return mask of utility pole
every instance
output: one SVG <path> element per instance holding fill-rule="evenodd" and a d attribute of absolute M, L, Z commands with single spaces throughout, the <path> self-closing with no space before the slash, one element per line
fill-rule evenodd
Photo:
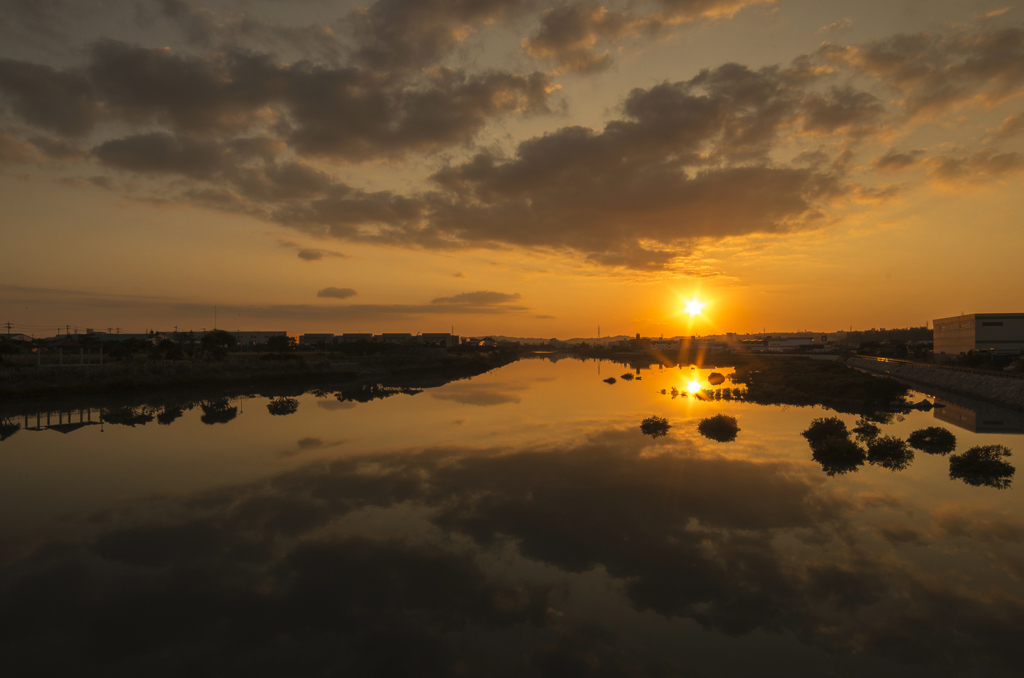
<path fill-rule="evenodd" d="M 9 320 L 6 324 L 7 328 L 7 336 L 10 337 L 11 333 L 11 327 L 12 325 L 10 321 Z"/>
<path fill-rule="evenodd" d="M 215 305 L 215 315 L 214 330 L 216 330 L 217 326 L 217 308 Z"/>

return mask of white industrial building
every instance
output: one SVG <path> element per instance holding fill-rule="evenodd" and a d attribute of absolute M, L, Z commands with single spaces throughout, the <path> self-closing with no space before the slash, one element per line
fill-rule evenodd
<path fill-rule="evenodd" d="M 1007 354 L 1014 354 L 1024 351 L 1024 313 L 1001 313 L 997 314 L 969 314 L 933 320 L 934 332 L 934 352 L 936 356 L 945 355 L 950 357 L 974 351 L 978 351 Z"/>

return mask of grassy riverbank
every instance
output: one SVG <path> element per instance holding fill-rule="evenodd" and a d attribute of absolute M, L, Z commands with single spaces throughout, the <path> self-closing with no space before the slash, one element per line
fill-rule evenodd
<path fill-rule="evenodd" d="M 442 350 L 434 354 L 392 354 L 349 358 L 331 361 L 321 356 L 288 357 L 282 360 L 268 360 L 258 356 L 237 355 L 221 361 L 159 360 L 128 361 L 95 366 L 52 368 L 0 367 L 0 403 L 10 403 L 18 400 L 60 397 L 79 394 L 132 392 L 159 389 L 239 383 L 251 383 L 297 379 L 308 380 L 324 379 L 354 381 L 373 379 L 389 379 L 402 376 L 433 375 L 455 379 L 478 374 L 514 361 L 519 355 L 511 351 L 494 351 L 475 353 L 446 353 Z"/>

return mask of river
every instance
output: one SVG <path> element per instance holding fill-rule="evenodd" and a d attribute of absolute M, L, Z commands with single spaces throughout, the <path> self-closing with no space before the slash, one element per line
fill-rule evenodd
<path fill-rule="evenodd" d="M 10 419 L 0 449 L 0 657 L 13 675 L 196 676 L 767 676 L 816 675 L 873 676 L 1016 675 L 1024 661 L 1024 501 L 1019 488 L 973 486 L 949 477 L 949 456 L 920 453 L 899 473 L 866 462 L 854 472 L 827 476 L 801 434 L 814 418 L 836 414 L 822 408 L 765 406 L 686 393 L 692 381 L 707 390 L 712 370 L 687 367 L 630 370 L 619 363 L 550 358 L 526 359 L 471 379 L 424 390 L 369 392 L 365 399 L 313 391 L 286 401 L 252 397 L 110 418 L 93 409 Z M 996 443 L 1022 453 L 1024 436 L 987 426 L 957 426 L 960 410 L 913 411 L 881 425 L 882 433 L 906 439 L 915 429 L 941 425 L 957 435 L 957 451 Z M 717 443 L 698 434 L 699 420 L 720 413 L 735 417 L 741 429 L 733 442 Z M 665 417 L 672 426 L 664 437 L 644 436 L 638 424 L 649 416 Z M 840 414 L 850 428 L 858 417 Z"/>

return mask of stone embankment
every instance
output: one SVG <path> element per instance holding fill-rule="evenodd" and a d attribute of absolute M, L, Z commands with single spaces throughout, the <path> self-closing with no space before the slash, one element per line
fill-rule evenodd
<path fill-rule="evenodd" d="M 847 365 L 875 373 L 886 375 L 920 385 L 934 387 L 971 396 L 982 400 L 1012 407 L 1019 410 L 1024 410 L 1024 378 L 1016 378 L 1010 375 L 987 374 L 980 372 L 943 368 L 944 367 L 889 360 L 878 360 L 854 356 L 847 359 Z"/>

